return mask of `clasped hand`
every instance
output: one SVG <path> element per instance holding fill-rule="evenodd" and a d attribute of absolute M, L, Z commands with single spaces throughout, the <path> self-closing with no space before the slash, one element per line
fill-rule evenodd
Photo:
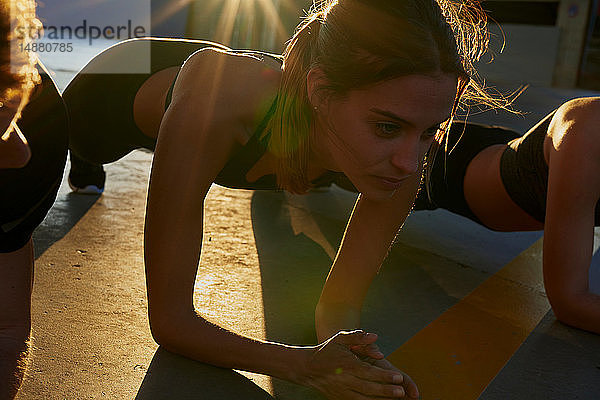
<path fill-rule="evenodd" d="M 375 344 L 378 335 L 360 330 L 345 332 L 340 332 L 321 344 L 313 348 L 307 364 L 308 385 L 313 387 L 325 394 L 329 400 L 352 400 L 414 398 L 419 398 L 417 387 L 410 377 L 399 370 L 386 360 Z"/>

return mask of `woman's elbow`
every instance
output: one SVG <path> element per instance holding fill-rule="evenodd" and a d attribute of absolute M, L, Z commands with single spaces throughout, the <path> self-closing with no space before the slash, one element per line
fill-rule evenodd
<path fill-rule="evenodd" d="M 164 316 L 158 315 L 158 313 L 149 311 L 149 325 L 151 334 L 154 340 L 158 345 L 168 347 L 171 341 L 172 333 L 168 322 Z"/>
<path fill-rule="evenodd" d="M 178 339 L 181 336 L 177 333 L 180 332 L 183 324 L 183 317 L 172 312 L 167 312 L 149 308 L 148 316 L 149 318 L 149 324 L 152 337 L 157 344 L 168 349 L 177 347 Z"/>
<path fill-rule="evenodd" d="M 559 303 L 555 305 L 553 303 L 552 308 L 553 312 L 557 320 L 567 325 L 572 326 L 577 326 L 577 320 L 576 315 L 573 311 L 573 308 L 574 307 Z"/>
<path fill-rule="evenodd" d="M 558 320 L 567 325 L 588 330 L 586 327 L 589 323 L 590 313 L 590 293 L 553 293 L 548 293 L 548 298 L 555 316 Z"/>

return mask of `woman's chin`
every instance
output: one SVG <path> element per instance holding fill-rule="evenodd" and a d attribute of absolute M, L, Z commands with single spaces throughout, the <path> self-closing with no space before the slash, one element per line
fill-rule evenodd
<path fill-rule="evenodd" d="M 365 190 L 359 191 L 363 197 L 369 200 L 376 201 L 390 201 L 395 191 L 378 189 L 372 188 L 365 188 Z"/>

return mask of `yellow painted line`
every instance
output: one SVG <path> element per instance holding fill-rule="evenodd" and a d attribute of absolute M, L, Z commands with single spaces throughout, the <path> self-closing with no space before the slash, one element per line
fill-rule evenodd
<path fill-rule="evenodd" d="M 412 377 L 418 385 L 423 400 L 459 399 L 464 400 L 477 399 L 549 310 L 550 306 L 544 292 L 542 273 L 542 239 L 539 240 L 479 286 L 472 292 L 415 335 L 389 356 L 388 360 Z"/>

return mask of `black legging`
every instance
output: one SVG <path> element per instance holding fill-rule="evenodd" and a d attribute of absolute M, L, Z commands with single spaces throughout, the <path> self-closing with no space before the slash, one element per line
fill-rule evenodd
<path fill-rule="evenodd" d="M 68 148 L 78 156 L 92 163 L 103 164 L 115 161 L 137 148 L 155 149 L 156 140 L 144 135 L 135 123 L 133 115 L 133 106 L 135 95 L 143 83 L 154 73 L 167 68 L 181 65 L 194 52 L 204 47 L 218 45 L 211 42 L 144 38 L 120 42 L 96 56 L 86 66 L 72 81 L 64 91 L 63 96 L 71 117 L 71 129 Z M 111 73 L 111 71 L 120 70 L 133 62 L 137 64 L 149 57 L 149 73 Z"/>

